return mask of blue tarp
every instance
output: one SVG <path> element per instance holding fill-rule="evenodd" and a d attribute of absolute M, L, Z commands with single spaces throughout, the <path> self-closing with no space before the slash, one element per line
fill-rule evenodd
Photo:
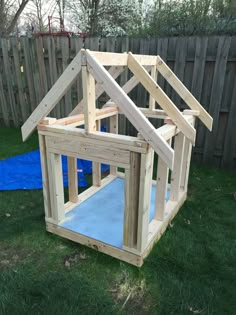
<path fill-rule="evenodd" d="M 42 189 L 42 182 L 40 160 L 40 156 L 39 149 L 31 152 L 13 157 L 0 161 L 0 190 L 16 190 L 20 189 L 24 190 L 35 189 Z M 79 187 L 85 187 L 88 185 L 86 179 L 85 174 L 90 174 L 92 170 L 92 165 L 91 161 L 89 161 L 78 159 L 77 163 L 78 181 Z M 68 183 L 67 158 L 64 156 L 62 156 L 62 162 L 63 174 L 64 186 L 67 187 Z M 109 166 L 102 164 L 102 172 L 108 171 Z"/>

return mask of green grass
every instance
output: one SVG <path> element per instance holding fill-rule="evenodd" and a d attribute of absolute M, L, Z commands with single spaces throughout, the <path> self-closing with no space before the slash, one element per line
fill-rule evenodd
<path fill-rule="evenodd" d="M 161 239 L 155 246 L 143 266 L 139 269 L 91 249 L 48 233 L 45 230 L 42 191 L 20 191 L 0 192 L 0 314 L 145 314 L 236 314 L 235 278 L 236 254 L 235 246 L 236 172 L 227 172 L 194 166 L 191 170 L 188 199 Z M 0 133 L 0 159 L 8 157 L 37 148 L 37 138 L 35 134 L 27 143 L 22 144 L 19 130 L 1 128 Z"/>

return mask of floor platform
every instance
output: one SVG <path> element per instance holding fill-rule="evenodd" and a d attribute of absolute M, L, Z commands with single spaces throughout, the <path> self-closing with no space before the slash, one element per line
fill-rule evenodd
<path fill-rule="evenodd" d="M 75 232 L 102 242 L 109 245 L 122 249 L 123 239 L 123 227 L 124 205 L 124 178 L 117 178 L 87 199 L 66 214 L 65 219 L 59 226 L 65 229 Z M 150 223 L 154 216 L 155 193 L 156 187 L 152 186 L 150 209 Z M 169 191 L 167 194 L 167 201 L 169 198 Z"/>

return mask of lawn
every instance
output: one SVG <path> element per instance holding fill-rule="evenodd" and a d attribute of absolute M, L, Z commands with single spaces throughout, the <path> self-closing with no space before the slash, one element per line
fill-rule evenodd
<path fill-rule="evenodd" d="M 153 250 L 141 268 L 137 268 L 98 252 L 46 232 L 44 218 L 42 190 L 0 192 L 0 314 L 145 314 L 236 314 L 235 276 L 236 256 L 235 236 L 236 224 L 236 171 L 228 172 L 195 166 L 191 168 L 188 199 Z M 22 144 L 19 130 L 0 128 L 0 159 L 29 151 L 37 147 L 37 136 L 33 135 L 29 141 Z"/>

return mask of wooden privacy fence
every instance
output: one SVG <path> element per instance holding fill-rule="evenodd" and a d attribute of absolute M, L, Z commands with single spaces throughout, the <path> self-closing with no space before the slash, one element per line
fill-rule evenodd
<path fill-rule="evenodd" d="M 118 52 L 131 51 L 138 54 L 160 55 L 163 59 L 211 115 L 214 121 L 212 134 L 205 130 L 199 121 L 197 125 L 198 133 L 193 157 L 195 161 L 223 167 L 236 167 L 236 161 L 236 36 L 189 37 L 155 38 L 150 39 L 136 38 L 87 38 L 83 44 L 82 38 L 74 37 L 70 38 L 46 36 L 29 38 L 28 37 L 0 39 L 0 118 L 6 126 L 13 125 L 17 127 L 21 125 L 35 108 L 78 51 L 83 47 L 93 50 Z M 81 80 L 79 79 L 67 93 L 54 110 L 52 115 L 58 118 L 67 115 L 82 98 Z M 166 81 L 158 74 L 158 83 L 171 98 L 180 109 L 185 109 L 185 104 Z M 138 85 L 131 93 L 132 98 L 138 106 L 145 107 L 148 103 L 147 94 L 142 86 Z M 135 129 L 127 120 L 122 119 L 119 126 L 123 133 L 134 135 Z M 127 70 L 119 77 L 119 83 L 125 80 L 130 74 Z M 108 99 L 105 95 L 101 95 L 100 102 Z"/>

